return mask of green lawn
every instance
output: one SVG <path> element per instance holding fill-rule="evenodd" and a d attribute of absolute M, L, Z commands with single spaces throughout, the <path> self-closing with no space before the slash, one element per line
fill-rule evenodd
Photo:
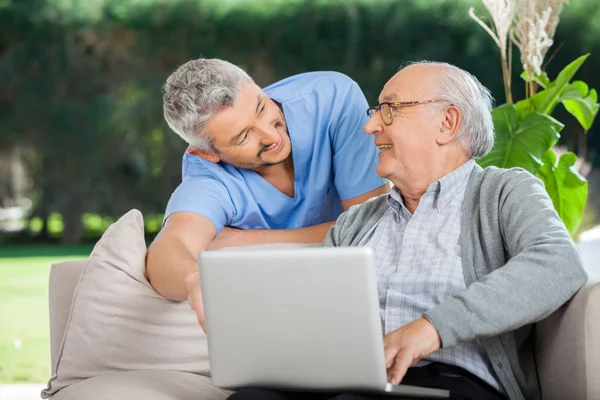
<path fill-rule="evenodd" d="M 85 258 L 91 250 L 91 246 L 46 246 L 26 247 L 0 248 L 0 383 L 44 382 L 50 377 L 50 353 L 48 315 L 48 281 L 50 266 L 53 262 L 68 259 Z"/>

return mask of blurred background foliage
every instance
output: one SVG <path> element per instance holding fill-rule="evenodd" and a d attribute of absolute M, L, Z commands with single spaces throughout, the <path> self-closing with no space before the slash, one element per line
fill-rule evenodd
<path fill-rule="evenodd" d="M 267 85 L 281 78 L 310 70 L 334 70 L 344 72 L 360 84 L 370 103 L 375 103 L 384 82 L 406 61 L 425 59 L 450 62 L 475 74 L 492 91 L 499 104 L 505 101 L 498 50 L 483 30 L 467 14 L 472 5 L 482 17 L 486 14 L 479 0 L 194 0 L 0 0 L 0 160 L 17 160 L 22 166 L 20 183 L 16 184 L 0 166 L 0 207 L 30 199 L 26 223 L 29 228 L 2 240 L 36 241 L 58 240 L 69 243 L 96 239 L 111 222 L 133 207 L 143 211 L 149 236 L 160 228 L 162 213 L 170 195 L 181 179 L 181 158 L 186 144 L 168 128 L 163 118 L 161 87 L 168 75 L 182 63 L 201 56 L 222 58 L 244 67 L 259 85 Z M 575 77 L 600 90 L 600 1 L 580 0 L 565 6 L 549 57 L 548 74 L 553 76 L 578 56 L 592 54 Z M 597 122 L 586 136 L 571 115 L 565 113 L 558 118 L 567 124 L 558 143 L 600 167 L 600 127 Z M 514 56 L 513 96 L 524 98 L 518 56 Z M 598 218 L 591 208 L 587 220 Z M 598 173 L 590 179 L 600 180 Z"/>

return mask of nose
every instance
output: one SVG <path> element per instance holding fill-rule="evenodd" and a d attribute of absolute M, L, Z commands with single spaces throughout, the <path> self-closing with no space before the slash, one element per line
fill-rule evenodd
<path fill-rule="evenodd" d="M 259 126 L 260 134 L 260 141 L 261 145 L 270 145 L 276 143 L 280 140 L 280 136 L 276 129 L 273 125 L 269 124 L 262 124 Z"/>
<path fill-rule="evenodd" d="M 370 117 L 370 118 L 367 122 L 364 127 L 364 131 L 368 134 L 370 134 L 374 135 L 381 132 L 382 130 L 381 118 L 379 116 L 379 112 L 377 112 L 377 113 Z"/>

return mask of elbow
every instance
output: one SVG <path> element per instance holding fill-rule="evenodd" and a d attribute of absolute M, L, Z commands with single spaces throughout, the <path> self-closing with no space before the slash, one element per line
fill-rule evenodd
<path fill-rule="evenodd" d="M 577 276 L 576 280 L 578 284 L 577 291 L 589 280 L 589 276 L 586 270 L 581 253 L 580 249 L 576 246 L 574 246 L 573 257 L 575 261 L 576 267 L 575 269 Z"/>
<path fill-rule="evenodd" d="M 588 281 L 589 277 L 583 266 L 578 267 L 570 280 L 570 284 L 568 287 L 568 292 L 566 292 L 561 305 L 566 303 L 572 300 L 575 295 L 581 290 Z"/>
<path fill-rule="evenodd" d="M 577 291 L 587 283 L 589 279 L 589 276 L 585 269 L 583 265 L 583 263 L 581 263 L 578 269 L 578 273 L 576 283 L 576 291 Z"/>
<path fill-rule="evenodd" d="M 583 260 L 579 251 L 575 246 L 573 250 L 569 255 L 571 262 L 565 264 L 570 266 L 569 271 L 569 275 L 564 282 L 569 282 L 570 294 L 569 299 L 574 295 L 588 282 L 589 278 L 588 274 L 584 266 Z"/>
<path fill-rule="evenodd" d="M 152 243 L 147 252 L 145 262 L 145 276 L 149 283 L 154 287 L 153 281 L 154 281 L 156 269 L 155 267 L 157 263 L 156 262 L 157 255 L 156 254 L 157 251 Z"/>
<path fill-rule="evenodd" d="M 166 298 L 170 298 L 167 285 L 165 278 L 164 269 L 161 264 L 161 249 L 151 245 L 147 252 L 145 263 L 145 269 L 144 274 L 146 279 L 154 291 L 155 291 L 160 295 Z"/>

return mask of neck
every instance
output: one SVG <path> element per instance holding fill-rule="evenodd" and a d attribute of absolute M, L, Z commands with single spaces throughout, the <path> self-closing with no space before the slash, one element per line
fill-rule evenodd
<path fill-rule="evenodd" d="M 261 175 L 265 179 L 276 176 L 280 176 L 293 175 L 294 171 L 293 158 L 290 152 L 290 156 L 282 162 L 274 165 L 264 166 L 254 169 L 254 171 Z"/>
<path fill-rule="evenodd" d="M 295 177 L 293 159 L 291 152 L 289 156 L 285 161 L 278 164 L 257 169 L 256 172 L 264 179 L 280 191 L 290 197 L 294 197 L 295 192 L 294 185 L 294 179 Z"/>
<path fill-rule="evenodd" d="M 407 173 L 402 177 L 398 179 L 390 178 L 393 184 L 399 189 L 403 199 L 405 207 L 413 214 L 416 210 L 424 193 L 426 192 L 430 185 L 458 168 L 469 160 L 467 154 L 450 158 L 442 162 L 428 162 L 428 164 L 421 164 L 421 167 L 417 166 Z"/>

